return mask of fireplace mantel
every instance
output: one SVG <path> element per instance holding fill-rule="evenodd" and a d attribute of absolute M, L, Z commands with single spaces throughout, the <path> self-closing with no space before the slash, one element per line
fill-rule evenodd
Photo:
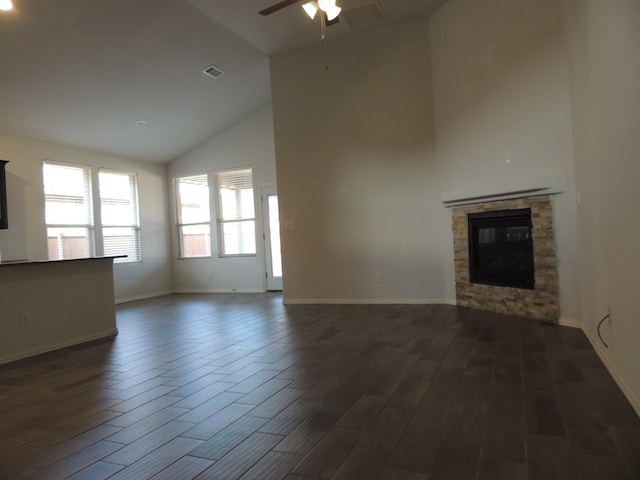
<path fill-rule="evenodd" d="M 464 205 L 514 199 L 534 196 L 559 194 L 564 192 L 565 188 L 565 180 L 563 176 L 554 176 L 550 177 L 535 177 L 526 181 L 514 182 L 510 182 L 508 186 L 499 187 L 497 188 L 489 186 L 483 189 L 469 190 L 454 192 L 446 192 L 441 197 L 444 206 L 448 208 Z"/>

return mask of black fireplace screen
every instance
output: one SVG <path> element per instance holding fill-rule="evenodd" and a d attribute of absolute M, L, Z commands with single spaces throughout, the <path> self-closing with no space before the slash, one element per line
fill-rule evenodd
<path fill-rule="evenodd" d="M 468 215 L 469 237 L 469 254 L 470 282 L 476 283 L 529 289 L 533 289 L 535 285 L 531 213 L 531 209 L 508 210 L 485 212 Z"/>

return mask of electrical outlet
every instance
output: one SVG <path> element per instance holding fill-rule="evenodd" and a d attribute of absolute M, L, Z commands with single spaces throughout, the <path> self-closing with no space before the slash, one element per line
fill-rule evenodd
<path fill-rule="evenodd" d="M 377 272 L 374 274 L 374 278 L 376 282 L 380 282 L 382 281 L 382 277 L 381 273 Z"/>
<path fill-rule="evenodd" d="M 21 312 L 20 315 L 19 321 L 20 325 L 25 326 L 26 326 L 30 325 L 30 321 L 29 316 L 27 312 Z"/>

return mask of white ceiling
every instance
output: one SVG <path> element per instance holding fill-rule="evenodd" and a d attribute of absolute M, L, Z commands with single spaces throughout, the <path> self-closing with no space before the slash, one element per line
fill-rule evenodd
<path fill-rule="evenodd" d="M 55 142 L 137 159 L 165 162 L 175 158 L 270 102 L 268 55 L 320 42 L 320 22 L 308 19 L 299 5 L 293 5 L 266 17 L 257 13 L 279 0 L 13 0 L 16 8 L 11 12 L 0 12 L 0 133 Z M 343 21 L 329 28 L 327 41 L 339 42 L 342 36 L 366 29 L 426 16 L 447 0 L 379 0 L 388 20 L 351 28 Z M 201 70 L 213 64 L 226 72 L 216 80 L 205 76 Z M 344 10 L 373 2 L 369 0 L 337 0 Z M 138 120 L 146 120 L 146 126 L 136 126 Z"/>

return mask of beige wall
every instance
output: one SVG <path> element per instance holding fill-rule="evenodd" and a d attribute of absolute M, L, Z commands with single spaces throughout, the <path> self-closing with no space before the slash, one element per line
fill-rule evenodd
<path fill-rule="evenodd" d="M 265 268 L 262 238 L 262 221 L 259 195 L 261 186 L 276 185 L 272 116 L 270 106 L 267 106 L 227 129 L 169 164 L 168 171 L 171 196 L 172 225 L 175 225 L 175 217 L 172 179 L 176 177 L 203 174 L 208 174 L 211 185 L 213 180 L 212 174 L 217 170 L 252 166 L 257 216 L 256 231 L 258 254 L 254 257 L 230 258 L 219 258 L 215 236 L 215 197 L 211 196 L 211 205 L 213 249 L 211 258 L 178 259 L 178 249 L 177 229 L 173 226 L 171 234 L 173 257 L 174 287 L 177 292 L 263 292 L 266 288 L 264 272 Z"/>
<path fill-rule="evenodd" d="M 487 0 L 480 2 L 473 0 L 451 0 L 430 18 L 429 27 L 432 56 L 434 110 L 437 152 L 441 186 L 447 199 L 500 193 L 537 186 L 560 185 L 563 192 L 553 197 L 560 294 L 560 317 L 562 321 L 576 321 L 580 318 L 576 247 L 577 233 L 570 98 L 569 64 L 560 2 L 556 0 Z"/>
<path fill-rule="evenodd" d="M 2 331 L 0 338 L 0 364 L 63 347 L 111 336 L 117 333 L 115 317 L 113 272 L 111 259 L 86 260 L 0 265 L 0 303 L 2 310 L 0 317 L 0 327 Z"/>
<path fill-rule="evenodd" d="M 640 177 L 640 136 L 637 129 L 640 124 L 640 2 L 620 0 L 564 0 L 571 57 L 573 115 L 577 187 L 581 200 L 578 216 L 582 238 L 581 260 L 584 291 L 582 298 L 582 320 L 611 369 L 616 373 L 618 381 L 634 399 L 636 409 L 640 412 L 640 358 L 638 347 L 640 336 L 640 322 L 638 318 L 638 294 L 640 283 L 640 225 L 637 220 L 640 195 L 638 184 Z M 607 349 L 597 340 L 596 325 L 609 311 L 612 320 L 603 324 L 602 335 L 611 348 Z"/>
<path fill-rule="evenodd" d="M 442 246 L 450 236 L 446 212 L 439 200 L 440 192 L 434 145 L 429 48 L 426 20 L 342 39 L 333 44 L 329 30 L 327 44 L 276 55 L 271 60 L 276 156 L 281 209 L 285 302 L 444 302 L 454 300 L 446 292 L 444 282 L 445 263 L 453 260 L 443 256 Z"/>
<path fill-rule="evenodd" d="M 492 194 L 544 185 L 559 187 L 562 193 L 554 197 L 560 277 L 561 318 L 574 321 L 580 317 L 574 243 L 577 233 L 571 121 L 569 69 L 560 4 L 556 1 L 475 2 L 470 0 L 452 0 L 428 19 L 331 43 L 273 56 L 271 61 L 277 167 L 283 222 L 295 222 L 297 229 L 283 231 L 286 301 L 451 301 L 455 298 L 450 211 L 443 207 L 443 200 L 481 194 Z M 383 281 L 374 281 L 379 271 Z"/>
<path fill-rule="evenodd" d="M 42 162 L 46 159 L 65 163 L 87 165 L 95 168 L 104 167 L 138 173 L 140 209 L 142 232 L 142 246 L 143 262 L 114 265 L 115 291 L 116 299 L 121 300 L 146 297 L 170 292 L 172 288 L 167 224 L 166 179 L 164 165 L 127 159 L 56 144 L 0 135 L 0 158 L 11 161 L 6 168 L 7 172 L 8 208 L 9 229 L 0 231 L 0 251 L 3 261 L 26 259 L 34 261 L 47 259 L 46 228 L 44 214 L 44 195 L 42 181 Z"/>

